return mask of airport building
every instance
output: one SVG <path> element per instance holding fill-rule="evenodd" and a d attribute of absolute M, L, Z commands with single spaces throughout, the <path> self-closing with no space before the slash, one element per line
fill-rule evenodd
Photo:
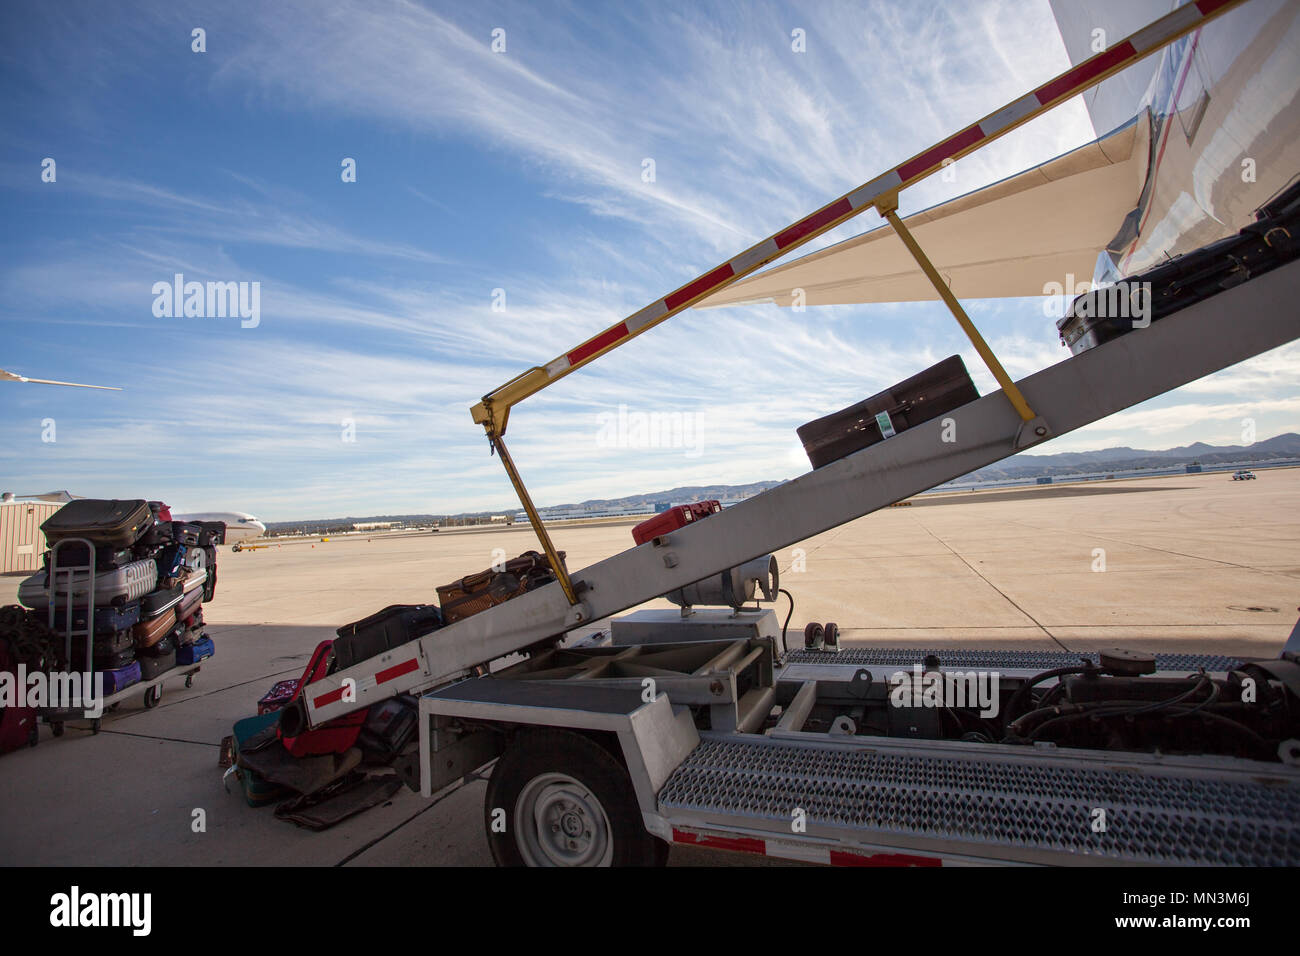
<path fill-rule="evenodd" d="M 0 573 L 29 572 L 37 570 L 45 547 L 44 536 L 40 529 L 41 524 L 62 507 L 62 503 L 39 501 L 15 500 L 12 493 L 5 493 L 0 503 Z"/>

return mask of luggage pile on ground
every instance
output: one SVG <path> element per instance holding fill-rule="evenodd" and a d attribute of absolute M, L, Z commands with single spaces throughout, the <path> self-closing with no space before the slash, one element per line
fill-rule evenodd
<path fill-rule="evenodd" d="M 337 629 L 335 637 L 318 645 L 301 677 L 277 682 L 257 701 L 257 714 L 236 722 L 221 748 L 221 764 L 238 782 L 250 807 L 277 803 L 276 816 L 311 829 L 324 829 L 390 798 L 403 783 L 418 778 L 417 700 L 409 695 L 397 696 L 309 728 L 303 694 L 312 682 L 383 654 L 448 625 L 557 580 L 547 556 L 531 550 L 521 556 L 436 589 L 441 605 L 393 605 Z"/>
<path fill-rule="evenodd" d="M 21 604 L 45 616 L 54 603 L 53 631 L 64 638 L 67 668 L 102 673 L 105 695 L 154 678 L 176 667 L 193 665 L 215 653 L 213 643 L 205 632 L 201 605 L 215 596 L 218 545 L 224 543 L 224 522 L 174 522 L 166 504 L 141 500 L 74 499 L 41 525 L 49 546 L 41 570 L 20 583 L 18 597 Z"/>
<path fill-rule="evenodd" d="M 414 698 L 403 694 L 309 729 L 302 718 L 301 698 L 307 685 L 340 668 L 338 653 L 353 654 L 390 644 L 396 646 L 442 625 L 437 607 L 394 606 L 339 630 L 340 638 L 323 642 L 315 649 L 301 678 L 277 682 L 258 702 L 256 715 L 235 722 L 232 735 L 222 742 L 221 761 L 227 776 L 237 778 L 247 803 L 255 807 L 277 803 L 276 817 L 319 831 L 389 799 L 404 782 L 391 768 L 398 758 L 413 751 L 417 737 L 417 706 Z"/>

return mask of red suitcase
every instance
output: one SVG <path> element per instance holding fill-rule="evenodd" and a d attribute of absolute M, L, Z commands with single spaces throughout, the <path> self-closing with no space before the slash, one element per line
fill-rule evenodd
<path fill-rule="evenodd" d="M 290 715 L 291 731 L 286 733 L 285 716 L 280 719 L 280 740 L 287 751 L 295 757 L 301 757 L 345 752 L 355 744 L 369 709 L 363 708 L 312 728 L 306 728 L 306 702 L 299 699 L 308 689 L 311 683 L 329 674 L 333 660 L 333 640 L 327 640 L 318 645 L 300 679 L 298 688 L 286 706 L 286 714 Z"/>
<path fill-rule="evenodd" d="M 719 500 L 707 500 L 690 504 L 675 506 L 635 526 L 632 532 L 636 544 L 641 545 L 658 536 L 666 534 L 707 516 L 722 511 Z"/>
<path fill-rule="evenodd" d="M 37 741 L 37 715 L 34 708 L 19 706 L 6 706 L 0 700 L 0 754 L 28 746 L 34 746 Z M 16 677 L 18 662 L 11 650 L 10 642 L 6 639 L 0 638 L 0 672 L 11 674 L 10 685 L 17 686 Z"/>

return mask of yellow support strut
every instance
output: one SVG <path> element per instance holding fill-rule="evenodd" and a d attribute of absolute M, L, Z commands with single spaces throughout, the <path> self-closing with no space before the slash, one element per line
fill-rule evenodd
<path fill-rule="evenodd" d="M 897 233 L 951 312 L 1024 422 L 1032 421 L 1036 416 L 1019 390 L 938 272 L 897 214 L 897 198 L 891 204 L 879 200 L 876 206 Z"/>

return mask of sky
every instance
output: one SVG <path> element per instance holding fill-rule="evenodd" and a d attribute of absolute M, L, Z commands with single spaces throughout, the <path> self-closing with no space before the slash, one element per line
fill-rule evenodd
<path fill-rule="evenodd" d="M 780 4 L 771 2 L 537 3 L 302 2 L 197 4 L 180 2 L 7 4 L 0 13 L 0 367 L 34 377 L 123 386 L 121 393 L 0 383 L 0 487 L 24 495 L 64 488 L 84 496 L 162 499 L 183 510 L 243 510 L 268 520 L 516 508 L 512 489 L 468 409 L 486 392 L 555 357 L 759 240 L 1064 70 L 1070 65 L 1047 0 Z M 783 310 L 767 305 L 685 312 L 515 408 L 506 437 L 535 502 L 544 506 L 683 486 L 791 478 L 809 469 L 794 429 L 959 352 L 983 394 L 995 385 L 940 303 L 909 303 Z M 1166 448 L 1198 441 L 1238 445 L 1247 416 L 1261 439 L 1300 427 L 1291 345 L 1036 448 L 1038 455 L 1116 446 Z M 1096 133 L 1077 99 L 1039 119 L 904 195 L 903 214 L 961 194 L 1091 141 Z M 1015 378 L 1068 357 L 1039 298 L 968 301 L 965 305 Z M 158 290 L 179 273 L 187 281 L 258 284 L 256 317 L 171 314 Z M 802 251 L 876 227 L 871 211 Z"/>

